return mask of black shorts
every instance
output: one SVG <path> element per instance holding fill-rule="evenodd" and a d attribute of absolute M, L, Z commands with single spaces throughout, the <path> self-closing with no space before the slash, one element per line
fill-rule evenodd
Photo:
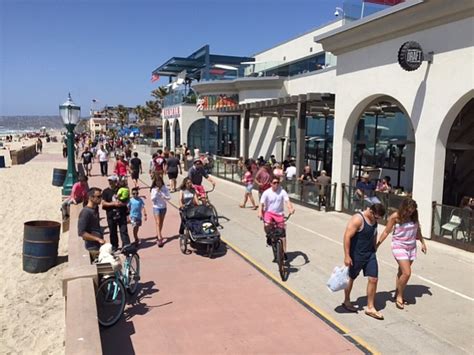
<path fill-rule="evenodd" d="M 349 277 L 353 280 L 357 278 L 361 270 L 363 270 L 364 276 L 378 278 L 378 265 L 375 253 L 373 253 L 368 260 L 362 260 L 364 261 L 356 260 L 352 259 L 353 265 L 349 269 Z"/>
<path fill-rule="evenodd" d="M 168 178 L 171 179 L 176 179 L 178 175 L 178 173 L 176 172 L 174 173 L 168 173 Z"/>
<path fill-rule="evenodd" d="M 131 174 L 131 178 L 135 180 L 138 180 L 139 178 L 139 171 L 132 171 Z"/>

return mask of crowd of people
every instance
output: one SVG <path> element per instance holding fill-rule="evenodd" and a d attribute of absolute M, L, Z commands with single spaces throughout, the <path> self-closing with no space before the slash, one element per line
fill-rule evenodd
<path fill-rule="evenodd" d="M 116 160 L 112 175 L 108 175 L 109 150 L 103 141 L 94 152 L 85 144 L 81 157 L 85 172 L 73 187 L 71 195 L 62 205 L 63 216 L 68 218 L 68 205 L 82 203 L 85 207 L 79 212 L 78 233 L 83 238 L 92 258 L 97 257 L 100 246 L 104 243 L 103 230 L 100 226 L 99 207 L 105 210 L 112 248 L 119 249 L 119 234 L 122 247 L 131 243 L 127 225 L 132 224 L 133 243 L 140 245 L 139 228 L 148 217 L 146 203 L 140 195 L 139 176 L 145 172 L 137 152 L 132 152 L 131 143 L 114 152 Z M 362 270 L 368 279 L 366 315 L 383 320 L 383 314 L 374 307 L 378 280 L 377 248 L 392 234 L 391 249 L 398 266 L 398 271 L 395 278 L 395 306 L 403 310 L 407 303 L 404 293 L 411 274 L 411 266 L 417 256 L 416 241 L 420 241 L 423 254 L 427 251 L 418 220 L 417 204 L 413 199 L 407 198 L 402 203 L 399 209 L 388 217 L 388 223 L 379 237 L 377 231 L 377 221 L 385 215 L 385 207 L 374 199 L 365 210 L 356 213 L 349 221 L 345 230 L 343 244 L 344 264 L 348 267 L 349 283 L 344 293 L 343 307 L 350 312 L 360 311 L 350 300 L 353 283 Z M 245 189 L 243 203 L 239 206 L 244 209 L 248 202 L 262 221 L 266 234 L 270 225 L 278 225 L 285 231 L 285 207 L 288 214 L 293 214 L 295 210 L 287 192 L 282 186 L 282 182 L 295 180 L 308 187 L 330 185 L 330 178 L 324 170 L 315 178 L 309 166 L 304 167 L 302 174 L 298 177 L 294 162 L 290 158 L 280 164 L 272 157 L 267 161 L 262 158 L 238 162 L 243 171 L 242 180 Z M 171 193 L 179 191 L 178 205 L 181 209 L 206 203 L 207 194 L 202 185 L 204 178 L 215 187 L 215 182 L 208 172 L 208 162 L 203 154 L 193 155 L 192 165 L 187 167 L 188 173 L 178 188 L 177 175 L 183 173 L 182 165 L 191 153 L 186 148 L 173 152 L 165 148 L 154 153 L 148 167 L 148 173 L 151 178 L 150 197 L 156 229 L 157 247 L 162 248 L 167 241 L 162 232 Z M 99 162 L 101 175 L 107 178 L 109 186 L 103 190 L 96 187 L 89 188 L 87 182 L 95 158 Z M 375 189 L 385 189 L 389 181 L 384 180 Z M 129 175 L 134 185 L 130 190 L 126 184 Z M 257 201 L 253 195 L 254 186 L 258 188 L 259 197 Z M 179 233 L 184 234 L 184 223 L 181 219 Z M 282 238 L 286 259 L 286 233 Z M 166 175 L 169 181 L 168 187 L 164 180 Z M 124 153 L 128 147 L 130 154 Z"/>

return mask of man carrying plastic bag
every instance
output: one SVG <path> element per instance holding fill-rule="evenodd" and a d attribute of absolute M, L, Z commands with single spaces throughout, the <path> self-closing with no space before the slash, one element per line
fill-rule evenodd
<path fill-rule="evenodd" d="M 349 281 L 345 291 L 345 297 L 342 305 L 348 312 L 357 312 L 358 308 L 354 307 L 350 301 L 350 295 L 354 281 L 362 270 L 365 277 L 368 277 L 367 294 L 367 307 L 364 314 L 379 320 L 384 320 L 383 315 L 375 309 L 374 303 L 378 279 L 378 265 L 376 257 L 377 220 L 385 215 L 385 209 L 383 205 L 378 203 L 366 208 L 363 212 L 359 212 L 352 216 L 346 228 L 344 236 L 344 265 L 349 268 Z"/>

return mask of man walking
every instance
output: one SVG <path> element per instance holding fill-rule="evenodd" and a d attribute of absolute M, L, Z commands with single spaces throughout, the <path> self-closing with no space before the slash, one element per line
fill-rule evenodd
<path fill-rule="evenodd" d="M 383 315 L 375 309 L 375 297 L 378 279 L 378 265 L 376 257 L 377 220 L 385 215 L 385 207 L 381 204 L 374 204 L 363 211 L 354 214 L 348 223 L 344 236 L 344 263 L 349 269 L 349 283 L 345 291 L 345 298 L 342 306 L 348 311 L 353 312 L 357 312 L 358 308 L 354 307 L 350 301 L 350 295 L 354 281 L 363 269 L 364 276 L 368 277 L 367 294 L 367 306 L 365 314 L 379 320 L 384 320 Z"/>
<path fill-rule="evenodd" d="M 85 146 L 84 151 L 81 156 L 83 161 L 82 163 L 83 165 L 84 171 L 86 176 L 91 176 L 91 172 L 93 155 L 89 150 L 89 146 Z"/>
<path fill-rule="evenodd" d="M 130 159 L 129 170 L 131 175 L 131 179 L 132 179 L 134 183 L 134 187 L 139 187 L 138 183 L 139 177 L 139 175 L 143 173 L 142 168 L 142 163 L 140 159 L 138 158 L 138 154 L 139 153 L 135 152 L 133 153 L 133 157 L 134 158 Z"/>
<path fill-rule="evenodd" d="M 114 175 L 108 177 L 109 187 L 105 189 L 102 194 L 103 196 L 102 207 L 106 212 L 110 236 L 110 241 L 114 249 L 118 249 L 118 238 L 117 227 L 120 231 L 120 235 L 122 243 L 122 247 L 131 243 L 130 242 L 127 225 L 127 203 L 122 202 L 117 199 L 118 183 L 118 177 Z"/>
<path fill-rule="evenodd" d="M 107 176 L 108 170 L 108 158 L 109 160 L 108 153 L 108 152 L 104 147 L 102 143 L 99 147 L 99 149 L 97 152 L 97 157 L 99 161 L 100 165 L 101 175 L 103 176 Z"/>

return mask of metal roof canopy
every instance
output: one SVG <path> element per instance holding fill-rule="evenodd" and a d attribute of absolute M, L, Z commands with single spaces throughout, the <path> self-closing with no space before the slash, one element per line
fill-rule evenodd
<path fill-rule="evenodd" d="M 190 78 L 200 78 L 200 70 L 206 68 L 210 69 L 214 65 L 218 64 L 225 65 L 239 65 L 243 62 L 252 62 L 256 59 L 250 57 L 228 56 L 224 55 L 210 54 L 209 45 L 205 45 L 187 57 L 173 57 L 155 69 L 152 73 L 161 76 L 166 76 L 173 77 L 186 70 L 186 76 Z"/>
<path fill-rule="evenodd" d="M 308 93 L 306 94 L 294 95 L 283 97 L 276 99 L 269 99 L 250 103 L 240 104 L 235 106 L 219 108 L 215 111 L 220 112 L 239 112 L 245 110 L 249 110 L 253 114 L 265 110 L 266 111 L 282 109 L 290 109 L 294 111 L 296 117 L 296 103 L 303 102 L 314 104 L 322 109 L 326 107 L 334 110 L 335 94 L 327 93 Z M 307 108 L 309 111 L 310 107 Z"/>

